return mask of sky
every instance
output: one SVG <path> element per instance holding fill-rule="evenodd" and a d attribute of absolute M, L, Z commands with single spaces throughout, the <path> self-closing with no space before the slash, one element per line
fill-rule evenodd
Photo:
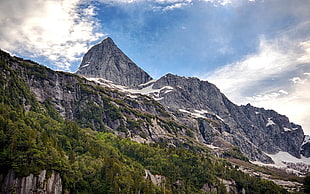
<path fill-rule="evenodd" d="M 191 77 L 197 77 L 215 84 L 231 101 L 239 105 L 249 103 L 255 106 L 274 110 L 289 117 L 292 122 L 302 125 L 306 135 L 310 133 L 310 0 L 304 0 L 128 0 L 44 0 L 0 0 L 0 48 L 14 55 L 35 61 L 56 70 L 76 72 L 84 53 L 92 46 L 108 36 L 139 66 L 156 79 L 168 73 Z"/>

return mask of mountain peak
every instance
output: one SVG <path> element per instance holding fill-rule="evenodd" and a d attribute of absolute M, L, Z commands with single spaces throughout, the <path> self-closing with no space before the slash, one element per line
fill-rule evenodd
<path fill-rule="evenodd" d="M 150 76 L 133 62 L 132 60 L 121 51 L 110 37 L 107 37 L 98 44 L 93 46 L 84 56 L 81 64 L 76 73 L 83 76 L 91 78 L 102 78 L 111 81 L 116 84 L 126 86 L 134 87 L 152 80 L 151 76 Z"/>
<path fill-rule="evenodd" d="M 107 44 L 105 43 L 111 44 L 115 44 L 111 37 L 107 37 L 103 39 L 99 44 Z"/>

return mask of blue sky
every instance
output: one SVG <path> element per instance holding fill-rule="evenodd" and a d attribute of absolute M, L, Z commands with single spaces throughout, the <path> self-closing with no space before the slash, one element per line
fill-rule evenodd
<path fill-rule="evenodd" d="M 157 78 L 169 72 L 186 76 L 196 76 L 202 72 L 208 72 L 217 68 L 235 61 L 240 57 L 256 51 L 258 43 L 257 37 L 260 33 L 256 31 L 250 21 L 245 19 L 239 20 L 245 16 L 239 13 L 238 8 L 230 5 L 224 5 L 207 2 L 194 1 L 190 3 L 185 3 L 179 9 L 177 6 L 173 8 L 174 3 L 167 4 L 143 2 L 122 5 L 116 4 L 111 4 L 104 6 L 100 6 L 98 11 L 101 21 L 106 21 L 104 24 L 105 32 L 111 36 L 117 43 L 135 62 L 141 66 L 154 77 Z M 247 25 L 247 30 L 243 30 L 241 25 Z"/>
<path fill-rule="evenodd" d="M 150 74 L 153 78 L 157 79 L 167 73 L 172 73 L 183 76 L 193 76 L 215 83 L 225 95 L 237 104 L 243 104 L 250 103 L 256 106 L 274 109 L 280 113 L 288 115 L 292 121 L 302 125 L 307 134 L 310 134 L 310 64 L 310 0 L 152 0 L 100 0 L 96 1 L 78 0 L 49 0 L 45 1 L 31 0 L 11 0 L 9 1 L 0 1 L 0 48 L 6 50 L 15 55 L 34 60 L 53 69 L 74 72 L 78 67 L 84 53 L 94 44 L 98 43 L 105 37 L 110 36 L 121 49 L 138 65 Z"/>

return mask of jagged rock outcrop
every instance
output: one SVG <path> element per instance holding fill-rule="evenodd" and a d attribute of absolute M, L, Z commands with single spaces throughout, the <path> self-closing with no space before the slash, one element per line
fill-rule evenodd
<path fill-rule="evenodd" d="M 204 192 L 209 193 L 217 193 L 217 188 L 212 185 L 208 183 L 207 183 L 205 184 L 204 184 L 201 190 Z"/>
<path fill-rule="evenodd" d="M 238 106 L 234 104 L 214 85 L 206 81 L 202 81 L 197 78 L 191 78 L 176 76 L 178 75 L 167 74 L 152 84 L 152 88 L 157 93 L 150 93 L 150 95 L 156 98 L 159 102 L 168 107 L 185 112 L 190 113 L 195 117 L 201 117 L 198 121 L 199 129 L 206 143 L 211 144 L 215 144 L 219 146 L 225 142 L 229 142 L 237 147 L 252 160 L 258 160 L 267 163 L 272 163 L 272 159 L 263 153 L 274 154 L 280 151 L 287 152 L 300 159 L 300 145 L 302 144 L 304 136 L 301 126 L 289 122 L 288 118 L 271 110 L 266 110 L 262 108 L 257 108 L 250 105 L 242 106 Z"/>
<path fill-rule="evenodd" d="M 9 171 L 6 175 L 2 174 L 0 176 L 1 189 L 1 193 L 5 193 L 28 194 L 32 193 L 49 194 L 61 194 L 63 190 L 62 189 L 62 181 L 59 173 L 52 171 L 51 175 L 48 178 L 46 170 L 41 171 L 39 175 L 35 175 L 31 174 L 25 177 L 18 177 L 16 176 L 14 171 L 13 170 L 9 170 Z"/>
<path fill-rule="evenodd" d="M 127 86 L 135 87 L 139 85 L 147 82 L 152 79 L 147 73 L 140 68 L 119 49 L 115 44 L 111 38 L 106 38 L 100 43 L 92 47 L 84 56 L 81 64 L 76 73 L 77 74 L 82 75 L 86 77 L 99 78 L 103 78 L 111 81 L 116 84 Z"/>
<path fill-rule="evenodd" d="M 306 157 L 309 158 L 310 156 L 310 136 L 308 135 L 306 135 L 303 142 L 301 146 L 301 154 Z"/>
<path fill-rule="evenodd" d="M 245 192 L 244 188 L 241 189 L 241 192 L 238 192 L 237 185 L 235 181 L 231 180 L 219 179 L 220 182 L 225 186 L 226 190 L 228 193 L 232 193 L 236 194 L 239 193 L 244 194 Z"/>
<path fill-rule="evenodd" d="M 297 158 L 300 158 L 300 146 L 302 143 L 304 138 L 304 134 L 302 129 L 300 125 L 297 125 L 289 121 L 289 120 L 286 116 L 278 114 L 278 113 L 272 110 L 266 110 L 262 108 L 257 108 L 252 106 L 248 104 L 248 105 L 239 107 L 249 121 L 249 123 L 240 118 L 240 123 L 243 123 L 243 128 L 246 133 L 249 134 L 249 138 L 254 144 L 259 145 L 260 149 L 265 152 L 272 154 L 281 151 L 287 152 Z"/>
<path fill-rule="evenodd" d="M 164 186 L 166 182 L 166 177 L 162 175 L 153 175 L 150 171 L 145 169 L 145 177 L 143 178 L 148 179 L 150 179 L 152 183 L 156 185 L 157 186 L 164 187 Z"/>
<path fill-rule="evenodd" d="M 182 77 L 171 74 L 167 74 L 155 82 L 152 88 L 154 89 L 158 89 L 169 86 L 172 88 L 169 92 L 160 93 L 159 98 L 163 98 L 159 100 L 161 103 L 173 108 L 181 109 L 184 108 L 191 108 L 199 110 L 203 109 L 207 111 L 212 112 L 216 111 L 215 114 L 223 114 L 228 113 L 228 109 L 224 106 L 223 101 L 224 96 L 220 93 L 216 86 L 206 81 L 201 81 L 197 78 L 192 78 Z"/>

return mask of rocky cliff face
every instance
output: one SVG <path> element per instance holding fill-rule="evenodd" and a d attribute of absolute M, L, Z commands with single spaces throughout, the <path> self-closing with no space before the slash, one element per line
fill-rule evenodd
<path fill-rule="evenodd" d="M 62 192 L 62 182 L 60 176 L 60 174 L 54 171 L 53 171 L 49 177 L 47 177 L 47 175 L 46 170 L 41 171 L 39 175 L 35 175 L 31 174 L 29 176 L 25 177 L 16 177 L 16 176 L 13 170 L 9 170 L 9 171 L 6 175 L 2 174 L 0 176 L 1 189 L 1 193 L 6 193 L 27 194 L 33 193 L 50 194 L 61 194 Z"/>
<path fill-rule="evenodd" d="M 308 135 L 306 135 L 304 139 L 303 144 L 301 146 L 301 154 L 306 157 L 309 158 L 310 156 L 310 136 Z"/>
<path fill-rule="evenodd" d="M 77 74 L 82 75 L 86 77 L 99 78 L 103 78 L 111 81 L 117 84 L 121 85 L 134 87 L 149 81 L 152 79 L 147 73 L 140 68 L 125 55 L 115 44 L 111 38 L 106 38 L 100 43 L 92 47 L 85 55 L 79 68 L 76 73 Z"/>
<path fill-rule="evenodd" d="M 47 111 L 55 109 L 64 119 L 74 120 L 82 126 L 91 128 L 100 131 L 109 131 L 124 137 L 129 137 L 137 141 L 144 142 L 160 142 L 165 139 L 173 144 L 178 144 L 185 141 L 181 138 L 177 138 L 176 135 L 184 135 L 189 130 L 194 130 L 182 125 L 167 111 L 165 107 L 153 99 L 143 95 L 139 95 L 132 97 L 120 92 L 101 87 L 98 83 L 93 82 L 73 74 L 61 72 L 56 72 L 32 62 L 21 63 L 16 60 L 8 60 L 8 65 L 20 79 L 25 81 L 35 96 L 37 101 L 43 105 Z M 0 68 L 3 77 L 10 79 L 11 73 Z"/>

